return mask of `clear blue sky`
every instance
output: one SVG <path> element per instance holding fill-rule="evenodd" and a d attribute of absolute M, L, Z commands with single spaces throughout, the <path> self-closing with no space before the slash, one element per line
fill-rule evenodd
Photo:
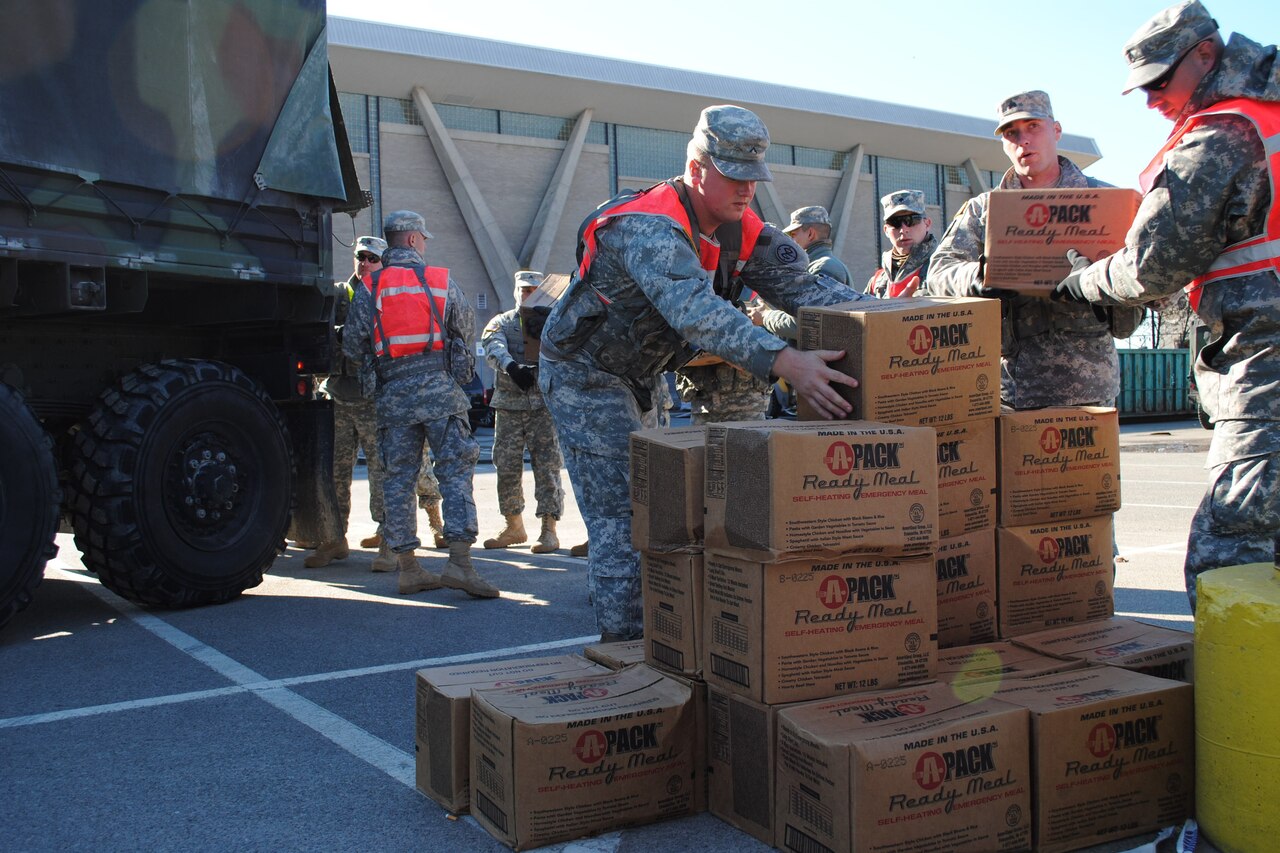
<path fill-rule="evenodd" d="M 771 3 L 753 0 L 728 3 L 651 0 L 588 3 L 581 0 L 459 2 L 388 0 L 329 0 L 330 14 L 759 80 L 983 117 L 994 117 L 994 106 L 1009 93 L 1038 88 L 1049 92 L 1063 130 L 1094 137 L 1104 157 L 1088 173 L 1116 185 L 1135 185 L 1137 175 L 1168 134 L 1170 123 L 1146 109 L 1141 92 L 1122 97 L 1119 92 L 1126 73 L 1119 49 L 1145 20 L 1168 4 L 1162 0 L 1079 0 L 1027 4 L 925 0 L 877 2 L 834 0 L 821 15 L 822 4 Z M 1280 40 L 1280 18 L 1270 0 L 1203 0 L 1225 35 L 1236 30 L 1265 45 Z"/>

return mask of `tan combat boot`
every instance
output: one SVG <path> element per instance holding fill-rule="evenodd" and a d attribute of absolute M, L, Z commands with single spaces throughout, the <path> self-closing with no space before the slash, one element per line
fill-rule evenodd
<path fill-rule="evenodd" d="M 424 506 L 428 519 L 429 525 L 434 537 L 434 543 L 436 548 L 443 548 L 447 547 L 447 541 L 444 537 L 443 523 L 441 513 L 440 502 L 431 502 Z"/>
<path fill-rule="evenodd" d="M 571 556 L 584 558 L 589 556 L 589 542 L 585 542 L 578 545 L 572 546 L 569 552 Z"/>
<path fill-rule="evenodd" d="M 378 554 L 371 563 L 371 572 L 390 572 L 396 570 L 397 566 L 396 555 L 390 550 L 389 546 L 384 539 L 380 544 Z"/>
<path fill-rule="evenodd" d="M 471 561 L 470 552 L 471 544 L 464 541 L 449 542 L 449 559 L 445 566 L 441 580 L 444 586 L 464 591 L 470 596 L 478 598 L 497 598 L 501 592 L 496 587 L 482 579 L 476 571 Z"/>
<path fill-rule="evenodd" d="M 365 538 L 360 541 L 360 547 L 365 548 L 374 548 L 382 546 L 382 538 L 380 532 L 375 532 L 373 535 Z"/>
<path fill-rule="evenodd" d="M 559 542 L 556 532 L 557 518 L 548 515 L 542 517 L 541 532 L 537 543 L 531 547 L 531 552 L 539 554 L 554 552 L 559 548 Z"/>
<path fill-rule="evenodd" d="M 313 569 L 324 567 L 337 560 L 345 559 L 349 554 L 349 550 L 346 540 L 342 539 L 322 543 L 315 552 L 306 558 L 304 562 L 305 567 Z"/>
<path fill-rule="evenodd" d="M 437 589 L 441 587 L 441 579 L 439 575 L 422 569 L 413 550 L 396 555 L 396 560 L 399 571 L 398 582 L 398 592 L 402 595 Z"/>
<path fill-rule="evenodd" d="M 506 548 L 512 545 L 523 543 L 527 541 L 527 536 L 521 515 L 505 515 L 506 525 L 497 537 L 485 540 L 482 546 L 486 549 Z"/>

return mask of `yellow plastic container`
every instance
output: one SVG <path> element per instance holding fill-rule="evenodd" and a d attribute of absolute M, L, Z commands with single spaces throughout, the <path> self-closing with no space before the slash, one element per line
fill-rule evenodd
<path fill-rule="evenodd" d="M 1199 576 L 1195 630 L 1196 812 L 1205 837 L 1225 853 L 1258 853 L 1280 850 L 1280 676 L 1280 573 L 1269 563 L 1215 569 Z"/>

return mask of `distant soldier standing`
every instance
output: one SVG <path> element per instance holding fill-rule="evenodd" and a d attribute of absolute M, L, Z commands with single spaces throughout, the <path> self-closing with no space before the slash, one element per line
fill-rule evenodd
<path fill-rule="evenodd" d="M 563 492 L 560 476 L 563 461 L 551 416 L 537 387 L 537 364 L 530 362 L 525 353 L 525 332 L 520 307 L 527 296 L 535 291 L 542 281 L 541 273 L 524 269 L 515 274 L 516 307 L 492 318 L 481 333 L 481 343 L 486 361 L 495 372 L 495 384 L 491 404 L 495 411 L 495 426 L 492 458 L 496 469 L 499 507 L 505 519 L 505 527 L 496 537 L 483 541 L 486 549 L 504 548 L 527 541 L 522 515 L 525 505 L 523 486 L 524 454 L 528 448 L 534 474 L 536 514 L 541 520 L 540 540 L 530 549 L 534 553 L 549 553 L 559 548 L 556 527 L 563 511 Z"/>
<path fill-rule="evenodd" d="M 1122 250 L 1095 263 L 1069 255 L 1075 269 L 1057 288 L 1055 299 L 1086 300 L 1094 305 L 1141 305 L 1184 292 L 1213 338 L 1199 353 L 1194 368 L 1200 403 L 1213 420 L 1214 430 L 1208 458 L 1210 485 L 1191 522 L 1184 570 L 1187 591 L 1194 612 L 1197 575 L 1213 568 L 1276 560 L 1280 532 L 1280 262 L 1280 201 L 1275 194 L 1280 178 L 1280 70 L 1276 45 L 1264 46 L 1236 32 L 1225 45 L 1216 23 L 1198 0 L 1188 0 L 1157 13 L 1132 36 L 1122 49 L 1130 71 L 1124 90 L 1143 89 L 1148 106 L 1175 123 L 1169 138 L 1139 178 L 1145 194 Z"/>
<path fill-rule="evenodd" d="M 400 593 L 406 594 L 448 586 L 478 597 L 497 597 L 500 591 L 477 575 L 469 554 L 478 532 L 472 480 L 480 451 L 466 417 L 469 401 L 461 385 L 474 373 L 474 313 L 467 299 L 445 268 L 425 266 L 423 254 L 429 235 L 422 215 L 404 209 L 387 215 L 383 231 L 389 247 L 384 256 L 384 269 L 363 278 L 350 310 L 343 341 L 343 352 L 353 359 L 372 356 L 377 378 L 376 402 L 379 444 L 386 470 L 384 540 L 397 557 Z M 442 576 L 422 569 L 413 553 L 419 546 L 414 489 L 426 444 L 431 446 L 443 498 L 444 531 L 450 553 Z"/>
<path fill-rule="evenodd" d="M 727 299 L 724 279 L 738 279 L 771 303 L 791 312 L 806 304 L 828 304 L 867 298 L 831 279 L 810 274 L 803 266 L 804 252 L 789 238 L 749 209 L 757 181 L 772 178 L 764 161 L 770 139 L 759 117 L 742 107 L 726 105 L 705 108 L 689 143 L 684 174 L 639 193 L 607 202 L 585 223 L 574 282 L 552 310 L 542 336 L 539 383 L 553 417 L 590 540 L 588 582 L 599 631 L 604 641 L 634 639 L 643 631 L 638 555 L 630 540 L 629 434 L 640 427 L 643 414 L 652 409 L 654 375 L 681 365 L 698 348 L 744 366 L 754 377 L 783 376 L 825 417 L 845 416 L 851 407 L 829 383 L 857 384 L 854 379 L 826 365 L 842 353 L 796 350 L 755 325 Z"/>
<path fill-rule="evenodd" d="M 867 285 L 867 292 L 879 298 L 914 296 L 927 280 L 930 258 L 938 246 L 938 241 L 929 230 L 932 224 L 926 213 L 924 192 L 917 190 L 899 190 L 881 198 L 883 230 L 892 247 L 881 255 L 881 266 L 872 276 Z"/>
<path fill-rule="evenodd" d="M 1092 404 L 1111 405 L 1120 389 L 1118 357 L 1113 338 L 1128 338 L 1141 321 L 1142 309 L 1093 310 L 1090 306 L 1053 302 L 1046 298 L 984 287 L 984 249 L 990 193 L 983 193 L 967 201 L 957 213 L 931 260 L 928 280 L 922 294 L 993 297 L 1002 299 L 1001 403 L 1016 410 Z M 1037 90 L 1012 95 L 999 103 L 996 135 L 1002 137 L 1004 150 L 1012 164 L 1000 182 L 999 189 L 1082 188 L 1106 185 L 1083 174 L 1074 163 L 1056 153 L 1062 126 L 1054 119 L 1048 94 Z"/>
<path fill-rule="evenodd" d="M 832 223 L 828 212 L 823 206 L 813 205 L 791 211 L 789 224 L 782 230 L 804 249 L 808 258 L 808 269 L 811 273 L 826 275 L 846 285 L 851 285 L 850 275 L 846 266 L 834 253 L 831 239 Z"/>

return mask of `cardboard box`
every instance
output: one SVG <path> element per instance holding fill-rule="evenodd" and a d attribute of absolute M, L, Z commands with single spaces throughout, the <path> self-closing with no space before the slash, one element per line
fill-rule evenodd
<path fill-rule="evenodd" d="M 693 812 L 707 811 L 708 803 L 710 766 L 708 757 L 709 707 L 708 685 L 700 679 L 684 677 L 659 670 L 655 670 L 666 677 L 684 686 L 690 690 L 694 719 L 693 765 L 694 769 L 693 788 Z M 646 664 L 635 665 L 652 669 Z"/>
<path fill-rule="evenodd" d="M 938 643 L 940 648 L 992 641 L 997 637 L 997 564 L 994 528 L 968 533 L 942 540 L 934 556 L 938 610 Z"/>
<path fill-rule="evenodd" d="M 982 419 L 937 427 L 937 448 L 939 515 L 939 536 L 944 539 L 968 532 L 996 527 L 997 507 L 998 458 L 996 451 L 997 418 Z"/>
<path fill-rule="evenodd" d="M 1108 619 L 1020 636 L 1014 641 L 1019 645 L 1044 654 L 1095 664 L 1107 664 L 1166 679 L 1193 683 L 1193 634 L 1116 616 Z"/>
<path fill-rule="evenodd" d="M 565 274 L 547 274 L 539 287 L 526 297 L 520 306 L 526 363 L 537 364 L 540 353 L 540 336 L 548 312 L 568 288 L 571 278 Z"/>
<path fill-rule="evenodd" d="M 702 670 L 703 593 L 704 575 L 702 554 L 663 554 L 641 553 L 641 572 L 644 615 L 645 662 L 661 670 L 692 677 L 700 677 Z"/>
<path fill-rule="evenodd" d="M 1034 815 L 1036 850 L 1046 853 L 1061 853 L 1184 823 L 1194 804 L 1194 725 L 1192 686 L 1109 667 L 1088 667 L 1074 671 L 1005 682 L 994 696 L 1000 700 L 1028 708 L 1032 715 L 1033 772 L 1036 794 Z"/>
<path fill-rule="evenodd" d="M 708 683 L 767 704 L 794 702 L 927 680 L 932 677 L 936 652 L 937 607 L 933 561 L 929 557 L 898 561 L 874 557 L 812 558 L 782 563 L 759 563 L 715 552 L 707 552 L 705 559 L 705 637 L 707 661 L 703 674 Z"/>
<path fill-rule="evenodd" d="M 1072 248 L 1094 261 L 1121 249 L 1142 198 L 1135 190 L 1123 188 L 1054 188 L 1029 190 L 996 190 L 990 193 L 987 214 L 984 283 L 989 287 L 1009 289 L 1047 296 L 1071 270 L 1065 253 Z"/>
<path fill-rule="evenodd" d="M 708 810 L 716 816 L 768 845 L 777 846 L 774 832 L 775 816 L 776 719 L 778 711 L 796 705 L 767 705 L 708 685 Z"/>
<path fill-rule="evenodd" d="M 639 551 L 663 552 L 702 550 L 704 510 L 705 427 L 694 427 L 649 429 L 633 432 L 630 437 L 630 479 L 632 518 L 632 545 Z"/>
<path fill-rule="evenodd" d="M 585 646 L 583 652 L 584 657 L 611 670 L 619 670 L 631 665 L 645 662 L 645 639 L 632 640 L 608 643 L 598 643 Z"/>
<path fill-rule="evenodd" d="M 939 650 L 936 680 L 951 685 L 959 697 L 967 701 L 989 697 L 1005 681 L 1074 670 L 1085 666 L 1083 661 L 1065 659 L 1041 653 L 1021 646 L 1012 641 L 1003 640 Z"/>
<path fill-rule="evenodd" d="M 418 790 L 451 812 L 465 813 L 469 805 L 469 766 L 471 703 L 471 690 L 550 682 L 609 672 L 606 668 L 575 654 L 551 657 L 481 662 L 423 669 L 416 672 L 416 725 L 415 729 L 416 783 Z"/>
<path fill-rule="evenodd" d="M 833 555 L 844 553 L 915 555 L 932 553 L 937 543 L 937 476 L 935 434 L 932 428 L 907 427 L 859 421 L 798 422 L 773 420 L 710 425 L 707 430 L 705 496 L 706 547 L 766 562 L 818 554 Z"/>
<path fill-rule="evenodd" d="M 849 418 L 919 426 L 935 426 L 995 416 L 999 411 L 1001 333 L 999 304 L 995 300 L 972 298 L 914 297 L 883 300 L 864 300 L 825 307 L 802 307 L 798 314 L 798 347 L 803 350 L 844 350 L 845 356 L 829 365 L 856 378 L 859 386 L 832 385 L 854 406 Z M 821 420 L 802 396 L 798 402 L 798 418 Z"/>
<path fill-rule="evenodd" d="M 1119 416 L 1113 407 L 1055 407 L 1051 408 L 1005 413 L 1000 416 L 999 435 L 1000 474 L 999 480 L 1000 526 L 1017 526 L 1112 514 L 1120 508 Z"/>
<path fill-rule="evenodd" d="M 491 835 L 518 850 L 695 813 L 695 785 L 703 770 L 695 765 L 695 711 L 689 688 L 648 668 L 639 666 L 577 680 L 472 693 L 471 798 L 473 816 Z"/>
<path fill-rule="evenodd" d="M 887 693 L 846 697 L 788 707 L 778 714 L 777 824 L 780 845 L 784 850 L 868 853 L 872 851 L 989 853 L 1030 849 L 1032 794 L 1027 710 L 994 700 L 963 701 L 946 685 L 933 684 Z"/>
<path fill-rule="evenodd" d="M 1009 638 L 1060 626 L 1110 618 L 1114 612 L 1113 590 L 1114 584 L 1113 529 L 1111 516 L 1055 524 L 997 529 L 999 636 Z"/>

